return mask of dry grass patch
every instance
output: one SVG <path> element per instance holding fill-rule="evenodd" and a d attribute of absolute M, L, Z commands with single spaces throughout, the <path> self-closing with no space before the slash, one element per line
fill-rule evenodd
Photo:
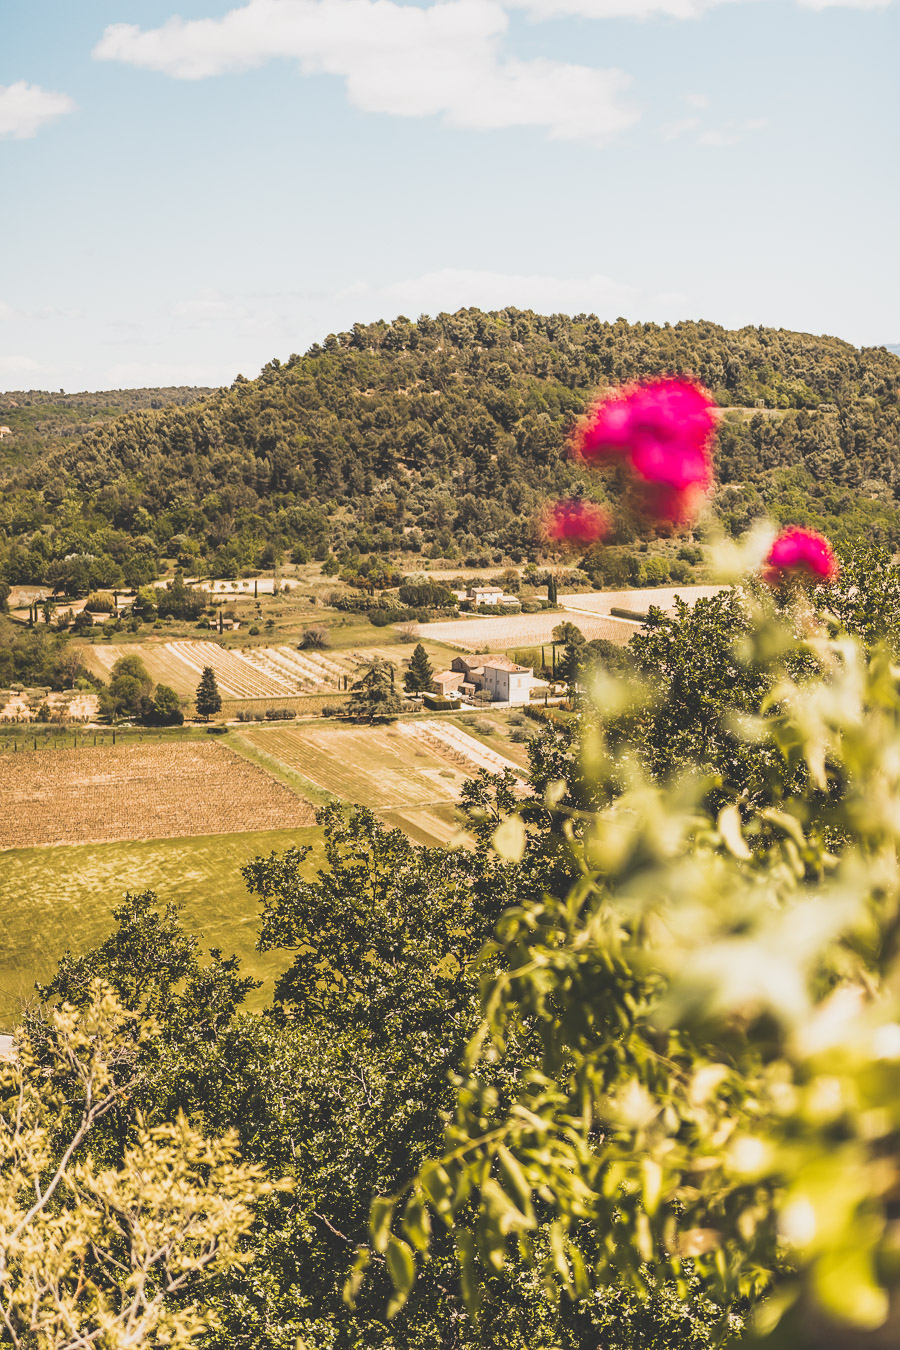
<path fill-rule="evenodd" d="M 392 727 L 363 727 L 355 728 L 314 725 L 281 729 L 255 728 L 238 734 L 238 739 L 245 740 L 292 769 L 321 789 L 343 800 L 375 809 L 401 808 L 457 801 L 462 784 L 469 775 L 453 765 L 449 759 Z"/>
<path fill-rule="evenodd" d="M 35 751 L 0 757 L 0 798 L 4 806 L 0 821 L 0 849 L 43 845 L 154 839 L 282 829 L 312 825 L 315 816 L 311 806 L 260 769 L 218 743 L 188 742 L 183 743 Z"/>
<path fill-rule="evenodd" d="M 493 653 L 543 645 L 551 642 L 553 629 L 563 622 L 573 622 L 589 640 L 600 637 L 626 644 L 638 625 L 600 615 L 567 611 L 544 611 L 540 614 L 503 615 L 446 621 L 417 626 L 417 633 L 471 651 L 489 651 Z"/>

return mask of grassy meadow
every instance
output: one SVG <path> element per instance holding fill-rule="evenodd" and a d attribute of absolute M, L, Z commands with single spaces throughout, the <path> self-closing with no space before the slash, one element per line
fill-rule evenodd
<path fill-rule="evenodd" d="M 111 911 L 128 891 L 155 890 L 161 902 L 176 901 L 182 904 L 185 927 L 200 938 L 204 951 L 216 945 L 227 955 L 238 954 L 244 971 L 265 983 L 250 999 L 258 1007 L 271 996 L 274 979 L 288 965 L 287 954 L 255 952 L 259 907 L 245 887 L 239 868 L 253 857 L 286 850 L 291 844 L 315 846 L 322 837 L 318 826 L 295 829 L 121 843 L 30 848 L 0 852 L 0 904 L 4 921 L 0 930 L 0 1031 L 10 1031 L 17 1021 L 22 1003 L 33 997 L 35 980 L 48 980 L 66 948 L 79 954 L 101 943 L 111 930 Z M 306 862 L 311 876 L 321 862 L 316 851 Z"/>

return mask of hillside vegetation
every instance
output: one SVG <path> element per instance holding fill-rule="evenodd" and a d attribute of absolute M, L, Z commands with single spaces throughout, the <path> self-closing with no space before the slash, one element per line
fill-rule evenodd
<path fill-rule="evenodd" d="M 708 385 L 725 411 L 717 456 L 717 511 L 738 532 L 758 513 L 817 524 L 839 539 L 862 535 L 893 545 L 900 543 L 900 442 L 900 363 L 885 348 L 858 350 L 838 340 L 758 327 L 729 332 L 711 323 L 653 324 L 602 323 L 593 316 L 542 316 L 512 309 L 489 313 L 471 309 L 432 317 L 356 326 L 284 362 L 273 360 L 253 382 L 239 376 L 231 387 L 181 406 L 139 406 L 6 471 L 0 494 L 0 574 L 11 584 L 54 578 L 54 563 L 79 554 L 105 559 L 135 585 L 153 575 L 161 556 L 217 570 L 265 565 L 285 551 L 299 561 L 328 552 L 415 552 L 455 558 L 480 550 L 519 558 L 536 552 L 533 519 L 543 497 L 579 487 L 596 496 L 617 495 L 617 483 L 588 479 L 569 456 L 569 432 L 590 397 L 609 384 L 665 372 L 690 372 Z"/>
<path fill-rule="evenodd" d="M 77 440 L 106 423 L 129 412 L 191 403 L 213 391 L 188 387 L 165 387 L 74 393 L 68 394 L 34 390 L 0 393 L 0 424 L 9 428 L 11 434 L 0 440 L 0 477 L 37 461 L 67 441 Z"/>

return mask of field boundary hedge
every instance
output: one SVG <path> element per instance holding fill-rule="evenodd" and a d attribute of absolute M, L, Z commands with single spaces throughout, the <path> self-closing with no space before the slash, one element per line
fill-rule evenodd
<path fill-rule="evenodd" d="M 233 699 L 223 698 L 221 711 L 219 717 L 226 720 L 234 720 L 240 711 L 264 713 L 269 710 L 287 710 L 312 713 L 321 712 L 324 706 L 334 706 L 342 701 L 342 693 L 335 690 L 313 695 L 291 695 Z"/>

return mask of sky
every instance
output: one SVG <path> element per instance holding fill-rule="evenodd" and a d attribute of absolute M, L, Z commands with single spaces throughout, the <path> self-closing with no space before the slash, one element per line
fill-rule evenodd
<path fill-rule="evenodd" d="M 731 327 L 760 324 L 836 335 L 861 346 L 900 342 L 900 81 L 900 0 L 255 0 L 62 0 L 0 0 L 0 390 L 227 384 L 353 324 L 477 305 L 661 322 L 703 318 Z"/>

